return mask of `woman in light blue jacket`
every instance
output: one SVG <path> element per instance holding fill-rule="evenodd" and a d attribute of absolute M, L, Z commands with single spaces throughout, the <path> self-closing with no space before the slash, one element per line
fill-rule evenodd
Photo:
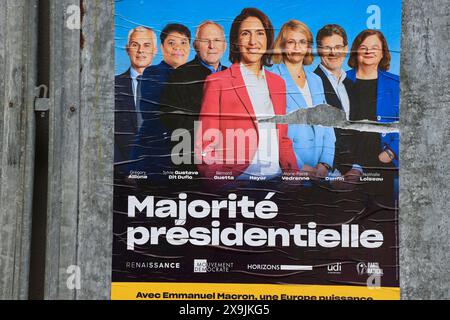
<path fill-rule="evenodd" d="M 281 76 L 286 82 L 287 113 L 294 112 L 299 109 L 311 108 L 326 103 L 322 81 L 320 77 L 311 72 L 304 70 L 303 66 L 311 64 L 313 60 L 312 47 L 313 38 L 311 32 L 305 24 L 296 20 L 291 20 L 283 25 L 275 42 L 273 61 L 275 65 L 270 70 Z M 292 141 L 299 169 L 318 177 L 324 177 L 329 174 L 333 166 L 336 139 L 333 128 L 312 125 L 289 124 L 288 135 Z"/>

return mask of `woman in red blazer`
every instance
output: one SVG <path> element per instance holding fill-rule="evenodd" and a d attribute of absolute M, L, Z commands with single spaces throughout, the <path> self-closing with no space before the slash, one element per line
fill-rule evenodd
<path fill-rule="evenodd" d="M 199 171 L 205 177 L 232 176 L 238 179 L 260 174 L 264 178 L 266 171 L 268 180 L 286 171 L 297 171 L 298 169 L 291 142 L 287 135 L 287 125 L 277 125 L 260 121 L 271 116 L 286 114 L 286 89 L 284 80 L 279 76 L 265 70 L 263 66 L 269 66 L 274 38 L 274 32 L 271 22 L 265 14 L 255 8 L 245 8 L 233 22 L 230 34 L 230 60 L 233 64 L 229 69 L 209 76 L 205 81 L 204 95 L 200 117 L 201 129 L 197 130 L 196 143 L 196 153 Z"/>

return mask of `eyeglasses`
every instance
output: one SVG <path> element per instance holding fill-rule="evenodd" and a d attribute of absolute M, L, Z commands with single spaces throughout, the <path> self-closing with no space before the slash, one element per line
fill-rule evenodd
<path fill-rule="evenodd" d="M 310 44 L 306 39 L 302 39 L 298 41 L 296 41 L 292 39 L 291 39 L 287 41 L 286 42 L 286 46 L 295 47 L 297 44 L 300 48 L 300 46 L 305 46 Z"/>
<path fill-rule="evenodd" d="M 210 45 L 211 44 L 216 45 L 214 46 L 221 44 L 225 42 L 224 40 L 218 39 L 208 40 L 210 39 L 196 39 L 196 41 L 201 43 Z"/>
<path fill-rule="evenodd" d="M 318 46 L 321 50 L 322 52 L 327 54 L 332 52 L 332 51 L 340 53 L 344 51 L 345 47 L 344 45 L 337 45 L 333 47 L 327 46 Z"/>
<path fill-rule="evenodd" d="M 369 52 L 375 51 L 379 51 L 382 49 L 378 46 L 376 46 L 368 47 L 364 45 L 361 45 L 358 49 L 358 51 L 366 52 L 370 51 Z"/>

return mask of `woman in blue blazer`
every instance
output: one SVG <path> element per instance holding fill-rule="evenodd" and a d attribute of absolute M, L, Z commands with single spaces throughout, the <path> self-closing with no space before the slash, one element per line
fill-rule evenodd
<path fill-rule="evenodd" d="M 367 29 L 361 32 L 353 42 L 348 64 L 354 69 L 347 71 L 348 78 L 353 81 L 352 100 L 350 115 L 350 120 L 370 120 L 382 123 L 399 122 L 399 107 L 400 85 L 398 76 L 388 72 L 391 58 L 386 39 L 380 31 Z M 393 171 L 394 186 L 396 193 L 398 189 L 397 183 L 398 177 L 394 169 L 398 169 L 399 153 L 399 133 L 390 133 L 388 134 L 380 134 L 379 139 L 369 139 L 365 142 L 359 142 L 362 161 L 367 167 L 374 168 L 383 167 L 385 172 Z"/>
<path fill-rule="evenodd" d="M 400 91 L 399 76 L 386 72 L 389 68 L 391 59 L 386 39 L 380 31 L 374 30 L 365 30 L 358 35 L 353 43 L 348 64 L 352 69 L 347 72 L 348 78 L 355 83 L 359 81 L 374 81 L 376 88 L 376 108 L 372 112 L 375 117 L 367 120 L 373 120 L 383 123 L 395 122 L 399 121 L 399 101 Z M 380 160 L 384 163 L 392 163 L 398 167 L 398 158 L 399 142 L 397 133 L 382 135 L 381 141 Z M 365 120 L 367 119 L 360 119 L 360 110 L 353 109 L 350 113 L 351 120 Z M 358 94 L 358 87 L 356 87 L 353 94 Z M 363 108 L 360 104 L 359 109 Z M 358 108 L 358 103 L 355 107 Z"/>
<path fill-rule="evenodd" d="M 281 76 L 286 82 L 287 113 L 315 106 L 326 103 L 322 81 L 319 76 L 305 70 L 303 66 L 311 64 L 313 60 L 312 47 L 313 38 L 311 32 L 305 24 L 296 20 L 291 20 L 283 25 L 275 42 L 273 61 L 275 65 L 270 70 Z M 299 169 L 317 177 L 326 177 L 333 166 L 336 139 L 333 129 L 328 127 L 294 124 L 289 124 L 288 135 L 292 141 Z"/>

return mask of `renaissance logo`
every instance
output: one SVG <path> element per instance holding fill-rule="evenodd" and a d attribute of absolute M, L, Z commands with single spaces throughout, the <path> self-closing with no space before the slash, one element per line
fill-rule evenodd
<path fill-rule="evenodd" d="M 205 259 L 195 259 L 194 262 L 194 273 L 215 273 L 230 272 L 233 267 L 233 263 L 216 262 L 212 262 L 208 263 L 209 262 Z"/>
<path fill-rule="evenodd" d="M 129 269 L 180 269 L 181 266 L 179 262 L 145 262 L 131 261 L 127 261 L 126 264 L 126 268 Z"/>

